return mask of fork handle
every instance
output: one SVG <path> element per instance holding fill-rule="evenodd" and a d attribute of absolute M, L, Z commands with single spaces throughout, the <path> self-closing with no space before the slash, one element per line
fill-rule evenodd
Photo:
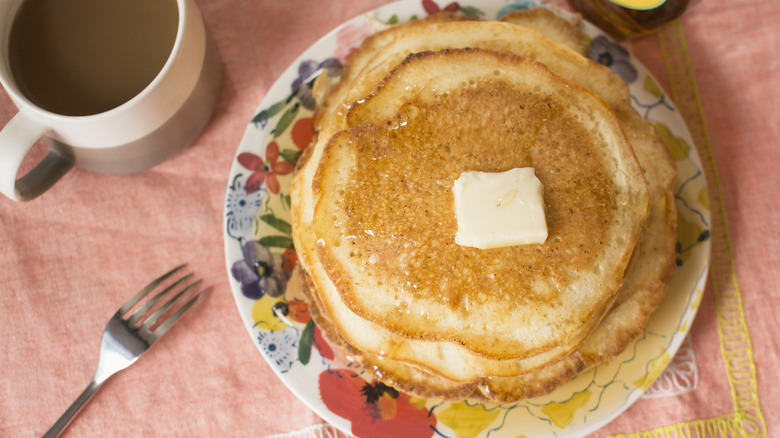
<path fill-rule="evenodd" d="M 54 438 L 60 435 L 100 387 L 102 382 L 98 383 L 94 378 L 84 390 L 53 425 L 43 436 L 43 438 Z"/>

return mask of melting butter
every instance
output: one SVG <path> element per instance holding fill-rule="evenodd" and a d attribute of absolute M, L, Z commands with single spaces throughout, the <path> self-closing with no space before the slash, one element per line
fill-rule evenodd
<path fill-rule="evenodd" d="M 458 245 L 486 249 L 526 244 L 544 243 L 548 234 L 545 216 L 542 184 L 534 174 L 534 168 L 516 168 L 503 172 L 493 173 L 474 171 L 465 172 L 454 182 L 453 191 L 458 229 L 454 240 Z"/>

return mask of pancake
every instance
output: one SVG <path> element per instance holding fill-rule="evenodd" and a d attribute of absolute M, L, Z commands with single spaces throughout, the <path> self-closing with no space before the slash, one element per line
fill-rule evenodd
<path fill-rule="evenodd" d="M 304 154 L 293 184 L 293 220 L 295 245 L 308 280 L 315 321 L 329 338 L 355 358 L 384 382 L 420 396 L 458 399 L 466 396 L 504 401 L 526 397 L 545 392 L 571 377 L 579 370 L 596 363 L 610 352 L 609 345 L 616 337 L 609 330 L 605 336 L 601 325 L 590 334 L 610 307 L 611 301 L 592 314 L 585 329 L 569 332 L 568 341 L 551 348 L 544 348 L 519 360 L 497 360 L 485 358 L 454 343 L 410 337 L 349 312 L 364 330 L 350 331 L 355 327 L 332 315 L 347 309 L 337 292 L 328 309 L 323 303 L 321 288 L 310 278 L 320 276 L 320 283 L 329 281 L 320 265 L 311 224 L 315 209 L 310 187 L 323 154 L 335 138 L 334 134 L 347 128 L 346 110 L 354 106 L 348 99 L 361 100 L 376 89 L 377 85 L 365 80 L 368 71 L 381 71 L 376 67 L 392 68 L 400 55 L 417 41 L 421 47 L 439 49 L 448 47 L 447 41 L 465 31 L 474 39 L 455 37 L 455 46 L 486 46 L 493 50 L 535 56 L 553 70 L 575 83 L 589 86 L 615 110 L 634 147 L 644 147 L 644 153 L 653 150 L 656 157 L 668 157 L 661 143 L 661 153 L 656 149 L 658 137 L 644 120 L 638 117 L 628 104 L 627 87 L 606 69 L 583 58 L 574 52 L 549 41 L 536 32 L 522 27 L 498 23 L 501 27 L 496 28 L 492 22 L 467 22 L 480 26 L 458 27 L 439 26 L 454 17 L 413 26 L 417 31 L 399 26 L 382 33 L 394 33 L 392 37 L 385 36 L 381 51 L 375 44 L 371 56 L 361 57 L 361 72 L 341 80 L 341 89 L 353 94 L 335 106 L 322 106 L 317 116 L 331 111 L 328 124 L 318 126 L 318 142 Z M 642 272 L 650 272 L 635 281 L 635 287 L 622 289 L 615 308 L 603 321 L 621 321 L 621 339 L 632 339 L 631 332 L 641 332 L 644 322 L 663 291 L 664 279 L 653 266 L 669 266 L 660 262 L 663 245 L 653 240 L 651 256 L 643 256 Z M 485 37 L 494 32 L 507 32 L 499 43 Z M 637 290 L 645 290 L 645 300 L 628 298 L 638 294 Z M 597 354 L 581 347 L 598 344 Z M 636 265 L 641 248 L 637 248 L 631 267 Z M 555 37 L 556 29 L 548 27 L 547 35 Z M 659 233 L 674 241 L 673 232 Z M 584 340 L 579 349 L 559 360 Z"/>
<path fill-rule="evenodd" d="M 486 378 L 478 384 L 458 382 L 398 361 L 356 349 L 348 343 L 328 319 L 321 315 L 320 304 L 313 301 L 312 316 L 328 338 L 343 349 L 373 375 L 387 384 L 419 397 L 428 398 L 432 397 L 455 400 L 464 398 L 481 399 L 497 402 L 508 402 L 544 395 L 572 378 L 582 371 L 615 358 L 634 339 L 641 333 L 649 317 L 662 298 L 666 283 L 674 271 L 676 214 L 672 189 L 677 174 L 673 159 L 652 126 L 632 111 L 616 108 L 625 130 L 632 133 L 632 141 L 641 146 L 635 149 L 650 189 L 650 210 L 633 257 L 627 270 L 623 286 L 614 306 L 602 322 L 575 351 L 553 364 L 515 378 Z"/>
<path fill-rule="evenodd" d="M 334 137 L 322 155 L 313 185 L 316 202 L 312 227 L 319 243 L 316 250 L 324 268 L 345 304 L 356 314 L 407 338 L 434 341 L 446 340 L 493 359 L 525 359 L 558 347 L 574 348 L 568 340 L 589 333 L 609 306 L 618 288 L 646 212 L 647 195 L 643 177 L 618 122 L 606 106 L 591 93 L 563 81 L 538 62 L 479 50 L 453 50 L 412 56 L 399 66 L 377 92 L 351 109 L 346 122 L 350 129 Z M 518 167 L 534 167 L 544 186 L 550 239 L 544 245 L 528 245 L 482 250 L 455 245 L 451 185 L 463 171 L 500 171 Z M 435 166 L 417 168 L 408 165 L 418 160 Z M 513 114 L 514 123 L 504 123 L 506 113 Z"/>
<path fill-rule="evenodd" d="M 499 21 L 507 22 L 512 24 L 535 29 L 541 33 L 547 38 L 552 41 L 570 48 L 579 54 L 586 55 L 589 44 L 589 40 L 578 28 L 581 18 L 580 14 L 573 14 L 571 20 L 567 20 L 559 16 L 545 8 L 535 7 L 536 8 L 514 10 L 502 16 Z"/>

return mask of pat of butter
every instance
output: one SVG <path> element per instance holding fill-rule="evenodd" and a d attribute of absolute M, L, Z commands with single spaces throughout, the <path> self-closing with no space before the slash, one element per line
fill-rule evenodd
<path fill-rule="evenodd" d="M 545 219 L 542 183 L 535 177 L 533 168 L 516 168 L 504 172 L 492 173 L 473 171 L 463 173 L 454 183 L 453 189 L 458 230 L 454 240 L 459 245 L 485 249 L 525 244 L 542 243 L 546 240 L 548 233 Z"/>

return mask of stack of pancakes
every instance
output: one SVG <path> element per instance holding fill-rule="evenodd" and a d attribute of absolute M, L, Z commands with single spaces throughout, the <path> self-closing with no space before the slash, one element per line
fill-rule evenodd
<path fill-rule="evenodd" d="M 301 159 L 292 184 L 293 237 L 315 321 L 329 339 L 378 380 L 414 395 L 452 400 L 467 398 L 507 402 L 546 394 L 584 370 L 617 356 L 643 329 L 660 300 L 675 263 L 676 221 L 672 188 L 676 175 L 675 164 L 655 129 L 630 107 L 628 86 L 606 68 L 583 57 L 588 42 L 575 25 L 541 9 L 513 13 L 498 21 L 472 20 L 451 12 L 405 23 L 372 35 L 354 52 L 335 83 L 324 73 L 314 84 L 319 106 L 315 119 L 316 138 Z M 452 188 L 455 180 L 466 171 L 498 172 L 531 166 L 542 184 L 548 235 L 544 243 L 480 249 L 455 244 L 457 225 Z"/>

